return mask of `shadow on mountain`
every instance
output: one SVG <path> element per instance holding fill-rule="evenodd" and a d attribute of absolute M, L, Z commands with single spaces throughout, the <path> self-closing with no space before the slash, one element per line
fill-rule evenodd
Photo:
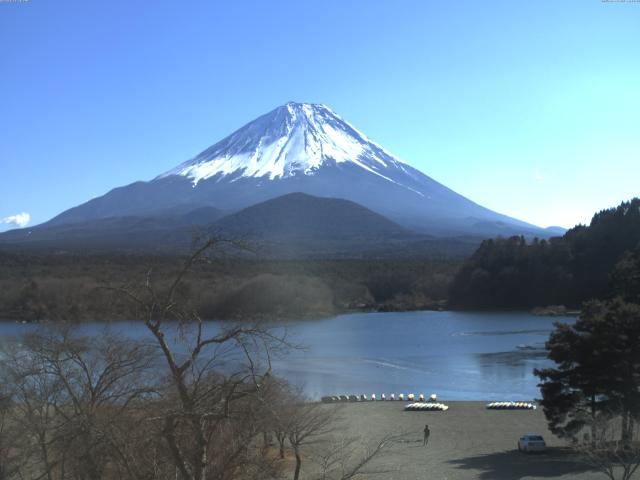
<path fill-rule="evenodd" d="M 526 454 L 513 450 L 455 459 L 448 462 L 459 469 L 473 471 L 474 478 L 497 480 L 515 480 L 532 477 L 541 478 L 554 478 L 569 474 L 576 475 L 592 471 L 589 467 L 579 462 L 575 454 L 565 448 L 549 448 L 545 453 L 537 454 Z"/>

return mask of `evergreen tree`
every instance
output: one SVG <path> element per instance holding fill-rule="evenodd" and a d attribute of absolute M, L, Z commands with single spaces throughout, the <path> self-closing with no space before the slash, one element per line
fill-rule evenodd
<path fill-rule="evenodd" d="M 512 309 L 561 304 L 574 307 L 591 298 L 612 298 L 611 283 L 616 279 L 609 275 L 616 262 L 621 261 L 619 276 L 623 277 L 621 283 L 627 287 L 635 285 L 633 301 L 640 301 L 640 281 L 637 277 L 630 283 L 627 272 L 640 262 L 640 253 L 632 254 L 626 253 L 640 248 L 640 198 L 636 198 L 615 208 L 596 213 L 588 227 L 580 225 L 570 230 L 562 237 L 527 242 L 523 237 L 500 238 L 483 242 L 477 250 L 463 265 L 454 279 L 450 292 L 451 305 L 464 308 L 507 308 Z"/>
<path fill-rule="evenodd" d="M 634 251 L 625 253 L 615 267 L 611 275 L 611 282 L 614 292 L 629 302 L 640 304 L 640 247 Z"/>
<path fill-rule="evenodd" d="M 592 301 L 585 304 L 580 318 L 572 325 L 557 323 L 546 345 L 549 358 L 556 363 L 556 367 L 533 371 L 541 380 L 542 405 L 551 431 L 561 437 L 574 438 L 585 428 L 596 428 L 598 414 L 619 415 L 621 423 L 621 440 L 626 443 L 631 437 L 636 419 L 640 418 L 640 306 L 617 298 L 609 302 Z M 592 438 L 596 437 L 596 432 L 591 431 Z"/>

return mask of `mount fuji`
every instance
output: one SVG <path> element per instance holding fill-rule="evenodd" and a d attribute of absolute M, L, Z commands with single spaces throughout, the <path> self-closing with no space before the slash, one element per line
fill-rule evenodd
<path fill-rule="evenodd" d="M 288 103 L 254 120 L 191 159 L 149 181 L 141 181 L 114 189 L 102 196 L 70 209 L 41 225 L 0 235 L 0 243 L 64 247 L 70 246 L 143 248 L 165 242 L 175 247 L 177 237 L 184 244 L 191 226 L 229 229 L 235 234 L 260 233 L 261 238 L 287 238 L 286 245 L 292 245 L 304 238 L 317 245 L 336 245 L 336 239 L 349 237 L 352 245 L 374 244 L 442 237 L 460 237 L 469 240 L 501 235 L 551 236 L 552 232 L 487 209 L 460 195 L 397 158 L 324 105 L 301 103 Z"/>
<path fill-rule="evenodd" d="M 254 120 L 191 159 L 149 181 L 142 181 L 112 190 L 106 194 L 62 213 L 45 224 L 50 226 L 81 222 L 112 217 L 161 215 L 163 211 L 188 211 L 204 207 L 213 207 L 230 213 L 285 194 L 300 192 L 316 196 L 350 200 L 385 216 L 411 230 L 438 236 L 516 234 L 549 236 L 548 232 L 535 226 L 489 210 L 456 193 L 399 159 L 344 120 L 325 105 L 302 103 L 288 103 Z"/>

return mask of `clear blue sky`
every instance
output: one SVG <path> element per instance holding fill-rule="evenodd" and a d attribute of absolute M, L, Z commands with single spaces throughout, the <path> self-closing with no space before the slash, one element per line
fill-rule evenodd
<path fill-rule="evenodd" d="M 103 1 L 0 1 L 0 218 L 28 212 L 34 225 L 119 185 L 149 179 L 187 159 L 259 115 L 291 100 L 326 104 L 393 153 L 449 187 L 487 207 L 542 226 L 588 222 L 593 212 L 640 194 L 640 3 L 615 3 L 596 0 L 516 2 L 512 1 L 279 1 Z"/>

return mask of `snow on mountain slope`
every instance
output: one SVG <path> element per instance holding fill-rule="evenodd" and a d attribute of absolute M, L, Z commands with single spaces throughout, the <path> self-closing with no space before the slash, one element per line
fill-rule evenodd
<path fill-rule="evenodd" d="M 163 174 L 157 178 L 179 175 L 190 178 L 194 184 L 219 174 L 223 176 L 232 175 L 239 177 L 267 177 L 271 180 L 281 179 L 298 175 L 314 175 L 324 165 L 330 162 L 340 163 L 351 163 L 390 182 L 399 183 L 383 173 L 390 168 L 396 168 L 406 172 L 405 164 L 340 117 L 325 105 L 290 102 L 257 119 L 206 150 L 194 158 Z"/>
<path fill-rule="evenodd" d="M 535 226 L 490 210 L 464 197 L 395 157 L 324 105 L 303 103 L 287 103 L 252 121 L 191 159 L 149 181 L 142 181 L 116 188 L 105 194 L 64 212 L 49 221 L 47 225 L 59 225 L 111 217 L 157 215 L 167 210 L 212 207 L 231 213 L 280 196 L 298 192 L 319 197 L 350 200 L 386 217 L 408 229 L 433 235 L 448 236 L 458 235 L 487 236 L 519 234 L 544 237 L 549 234 Z"/>

